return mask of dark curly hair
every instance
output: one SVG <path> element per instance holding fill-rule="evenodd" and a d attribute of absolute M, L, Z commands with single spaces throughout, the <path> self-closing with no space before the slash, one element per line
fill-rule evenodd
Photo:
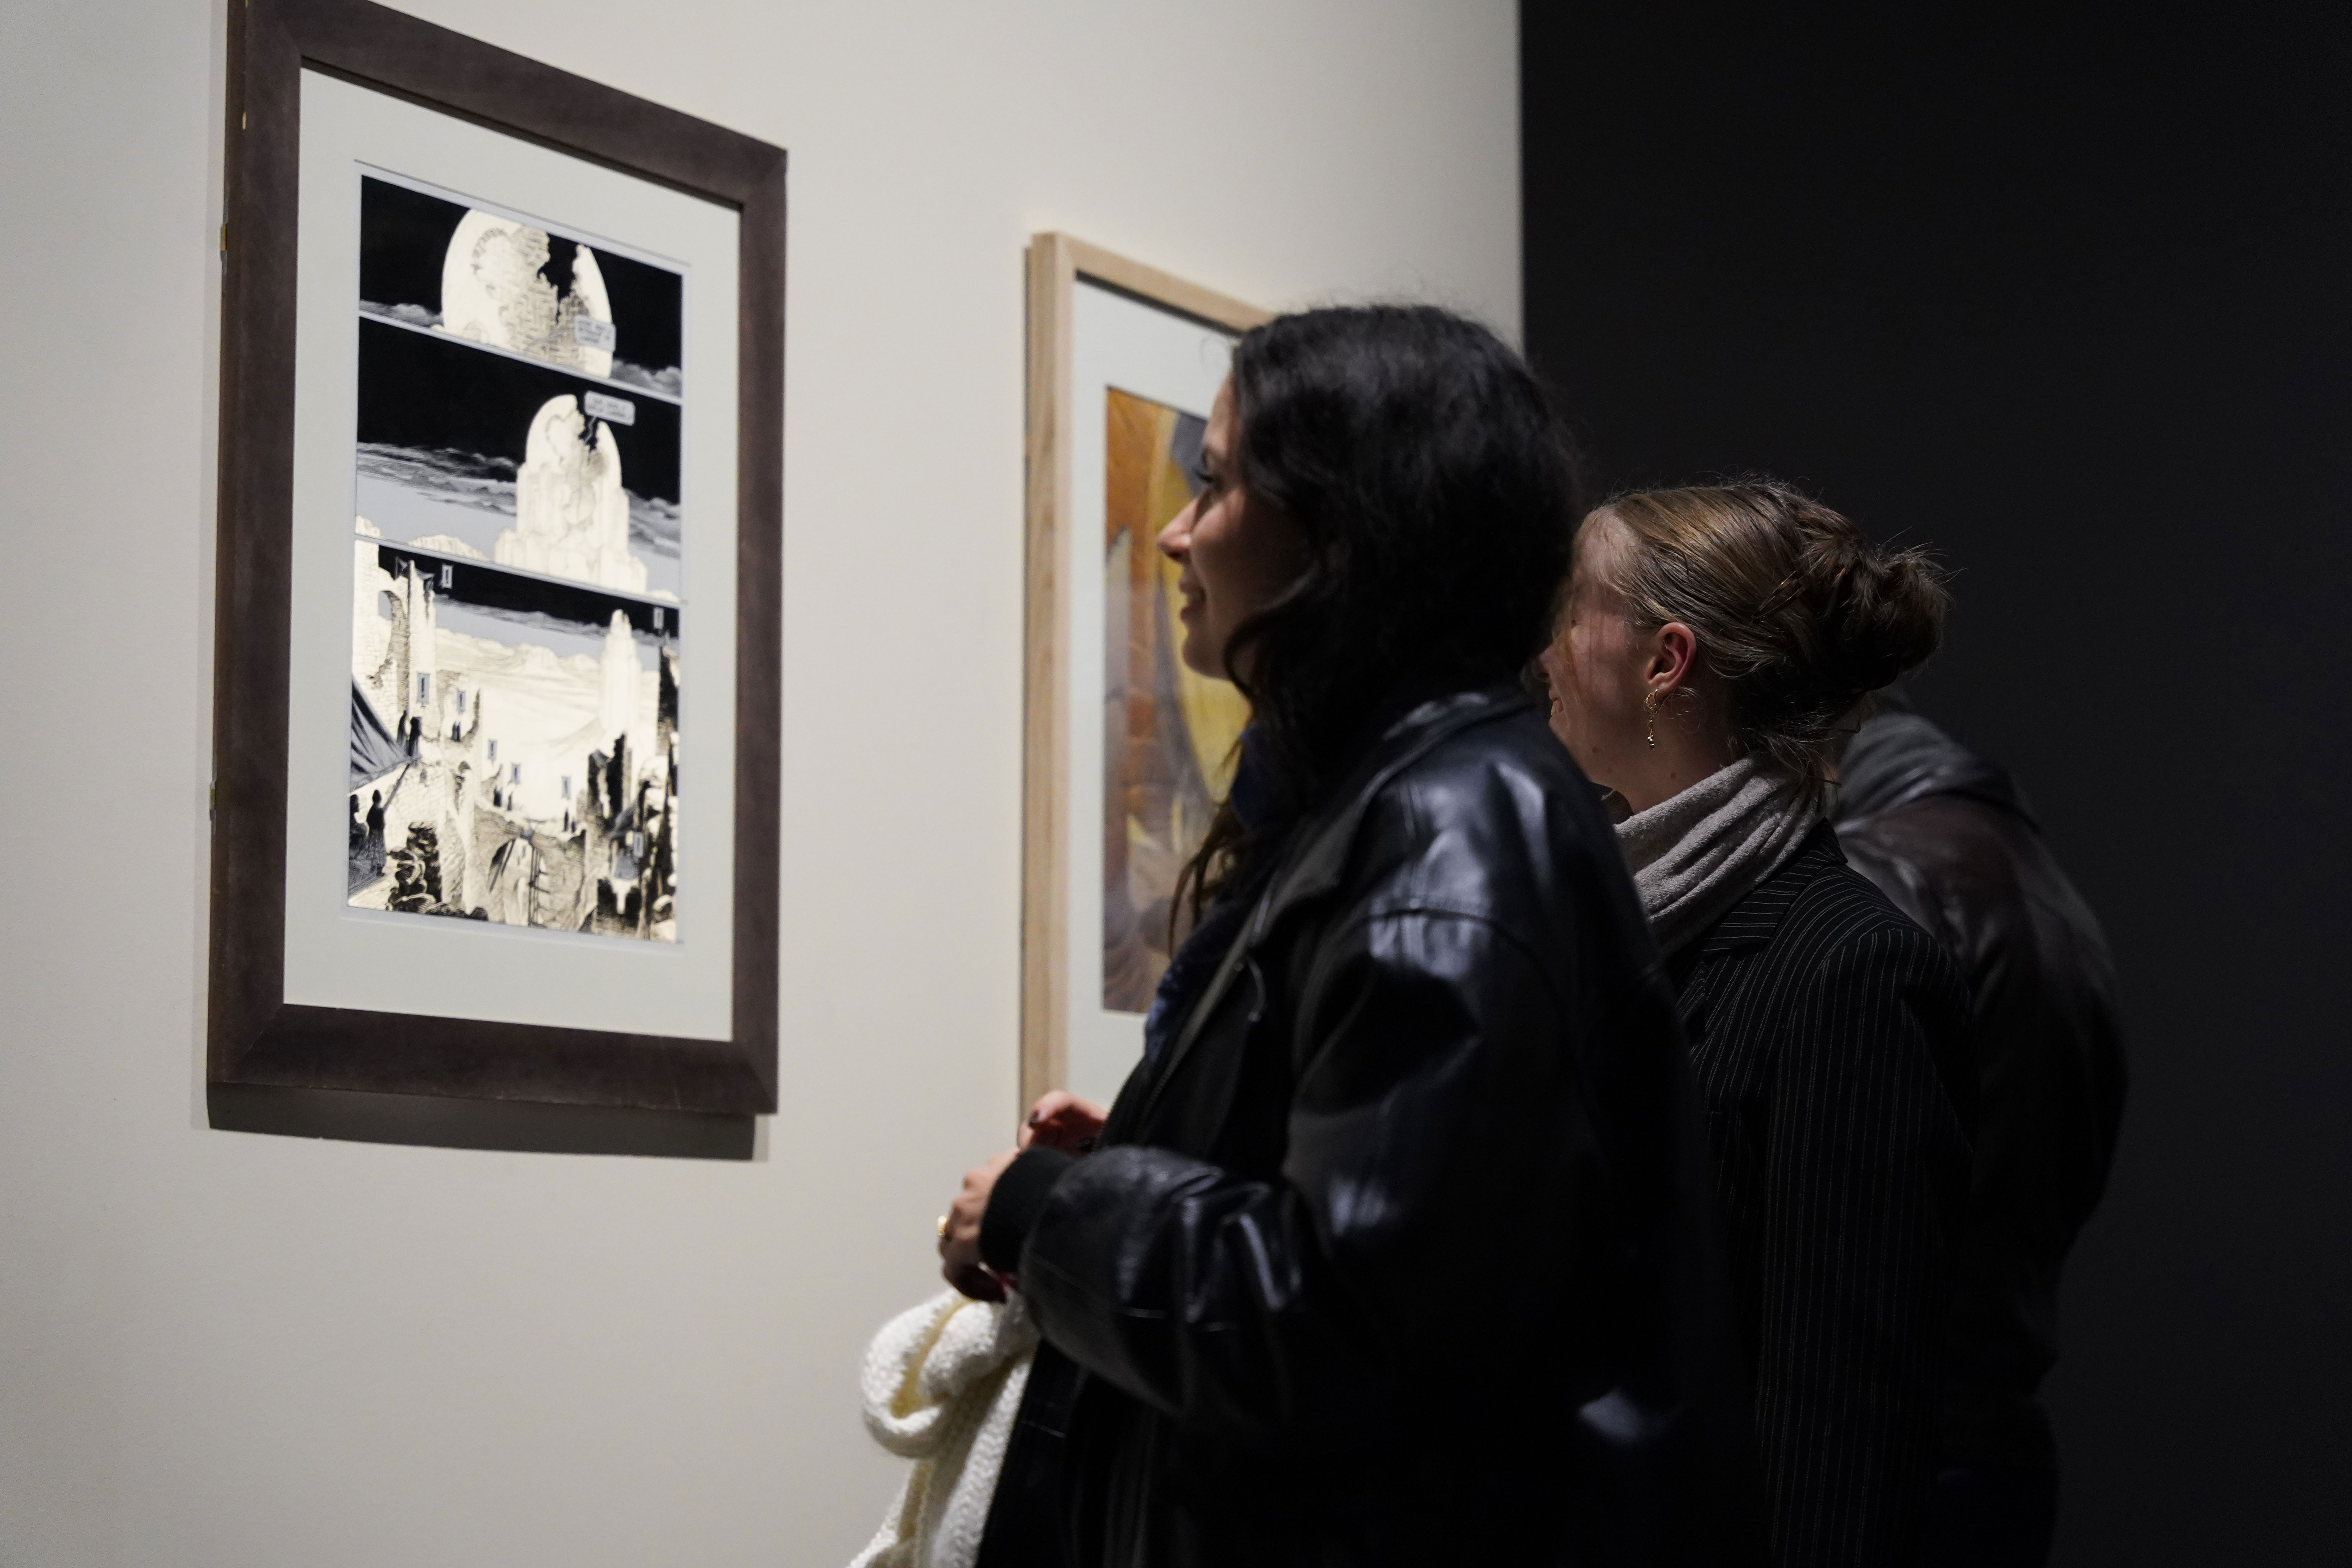
<path fill-rule="evenodd" d="M 1242 686 L 1288 812 L 1308 809 L 1334 783 L 1371 721 L 1402 700 L 1514 681 L 1547 639 L 1580 508 L 1576 467 L 1561 420 L 1522 359 L 1486 328 L 1434 306 L 1379 305 L 1316 310 L 1277 318 L 1246 333 L 1234 349 L 1232 379 L 1237 421 L 1236 474 L 1254 502 L 1276 507 L 1301 530 L 1311 564 L 1278 601 L 1238 627 L 1225 657 L 1249 669 Z M 1228 805 L 1220 809 L 1185 876 L 1194 914 L 1255 847 Z"/>
<path fill-rule="evenodd" d="M 1838 727 L 1864 698 L 1900 679 L 1928 658 L 1939 647 L 1949 602 L 1938 566 L 1919 548 L 1891 550 L 1876 544 L 1846 517 L 1778 479 L 1749 475 L 1725 484 L 1632 491 L 1611 499 L 1584 521 L 1613 516 L 1631 538 L 1607 572 L 1631 621 L 1644 631 L 1677 620 L 1695 631 L 1702 659 L 1725 687 L 1733 741 L 1822 798 Z"/>

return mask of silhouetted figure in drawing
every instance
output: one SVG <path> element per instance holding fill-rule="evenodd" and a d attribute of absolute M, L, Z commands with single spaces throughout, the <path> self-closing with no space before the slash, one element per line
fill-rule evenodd
<path fill-rule="evenodd" d="M 348 844 L 350 853 L 355 857 L 363 849 L 366 839 L 366 827 L 362 819 L 358 795 L 354 794 L 349 797 L 350 815 L 348 822 Z"/>
<path fill-rule="evenodd" d="M 381 791 L 372 791 L 371 804 L 365 818 L 365 837 L 363 851 L 371 874 L 381 874 L 385 859 L 385 816 Z"/>

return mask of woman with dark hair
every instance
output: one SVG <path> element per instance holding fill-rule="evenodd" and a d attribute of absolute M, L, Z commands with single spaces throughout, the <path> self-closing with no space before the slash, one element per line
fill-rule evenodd
<path fill-rule="evenodd" d="M 1104 1121 L 1065 1095 L 1040 1102 L 1027 1143 L 971 1173 L 942 1231 L 947 1276 L 974 1294 L 1011 1285 L 1042 1335 L 980 1553 L 983 1565 L 1588 1564 L 1706 1561 L 1731 1489 L 1713 1466 L 1740 1415 L 1694 1095 L 1666 992 L 1607 822 L 1514 679 L 1544 640 L 1566 555 L 1572 477 L 1554 416 L 1524 365 L 1488 331 L 1433 308 L 1322 310 L 1270 321 L 1242 339 L 1206 436 L 1200 494 L 1160 539 L 1181 571 L 1186 663 L 1234 679 L 1253 704 L 1235 783 L 1185 881 L 1195 925 L 1158 992 L 1142 1060 Z"/>
<path fill-rule="evenodd" d="M 1773 1563 L 1806 1568 L 1916 1563 L 1935 1433 L 1943 1318 L 1953 1237 L 1968 1200 L 1974 1091 L 1962 979 L 1944 951 L 1846 863 L 1824 815 L 1832 744 L 1860 702 L 1926 659 L 1939 641 L 1947 595 L 1925 556 L 1877 548 L 1847 519 L 1780 484 L 1761 480 L 1623 495 L 1583 520 L 1559 633 L 1545 655 L 1556 732 L 1589 775 L 1617 796 L 1618 832 L 1675 986 L 1703 1092 L 1755 1405 Z"/>

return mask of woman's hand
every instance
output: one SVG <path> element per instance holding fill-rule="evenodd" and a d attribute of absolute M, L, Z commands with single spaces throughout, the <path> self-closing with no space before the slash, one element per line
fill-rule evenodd
<path fill-rule="evenodd" d="M 1007 1150 L 965 1174 L 961 1191 L 950 1209 L 940 1240 L 943 1276 L 952 1287 L 967 1296 L 984 1301 L 1003 1301 L 1010 1277 L 999 1277 L 982 1264 L 979 1247 L 980 1228 L 995 1181 L 1020 1151 Z"/>
<path fill-rule="evenodd" d="M 1035 1142 L 1073 1155 L 1091 1152 L 1108 1114 L 1103 1107 L 1062 1089 L 1046 1093 L 1034 1105 L 1018 1135 L 1018 1147 L 1024 1150 Z"/>
<path fill-rule="evenodd" d="M 1036 1144 L 1077 1155 L 1091 1152 L 1108 1114 L 1102 1107 L 1065 1091 L 1054 1091 L 1039 1099 L 1019 1131 L 1017 1148 L 1003 1152 L 965 1175 L 961 1191 L 945 1218 L 939 1243 L 943 1274 L 950 1285 L 967 1296 L 988 1301 L 1002 1301 L 1013 1279 L 994 1273 L 981 1262 L 979 1248 L 980 1227 L 997 1178 L 1021 1151 Z"/>

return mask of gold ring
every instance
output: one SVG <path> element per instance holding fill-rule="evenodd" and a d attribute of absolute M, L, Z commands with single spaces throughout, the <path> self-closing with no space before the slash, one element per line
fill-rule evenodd
<path fill-rule="evenodd" d="M 937 1237 L 943 1241 L 947 1236 L 950 1225 L 950 1215 L 943 1214 L 937 1219 Z"/>

